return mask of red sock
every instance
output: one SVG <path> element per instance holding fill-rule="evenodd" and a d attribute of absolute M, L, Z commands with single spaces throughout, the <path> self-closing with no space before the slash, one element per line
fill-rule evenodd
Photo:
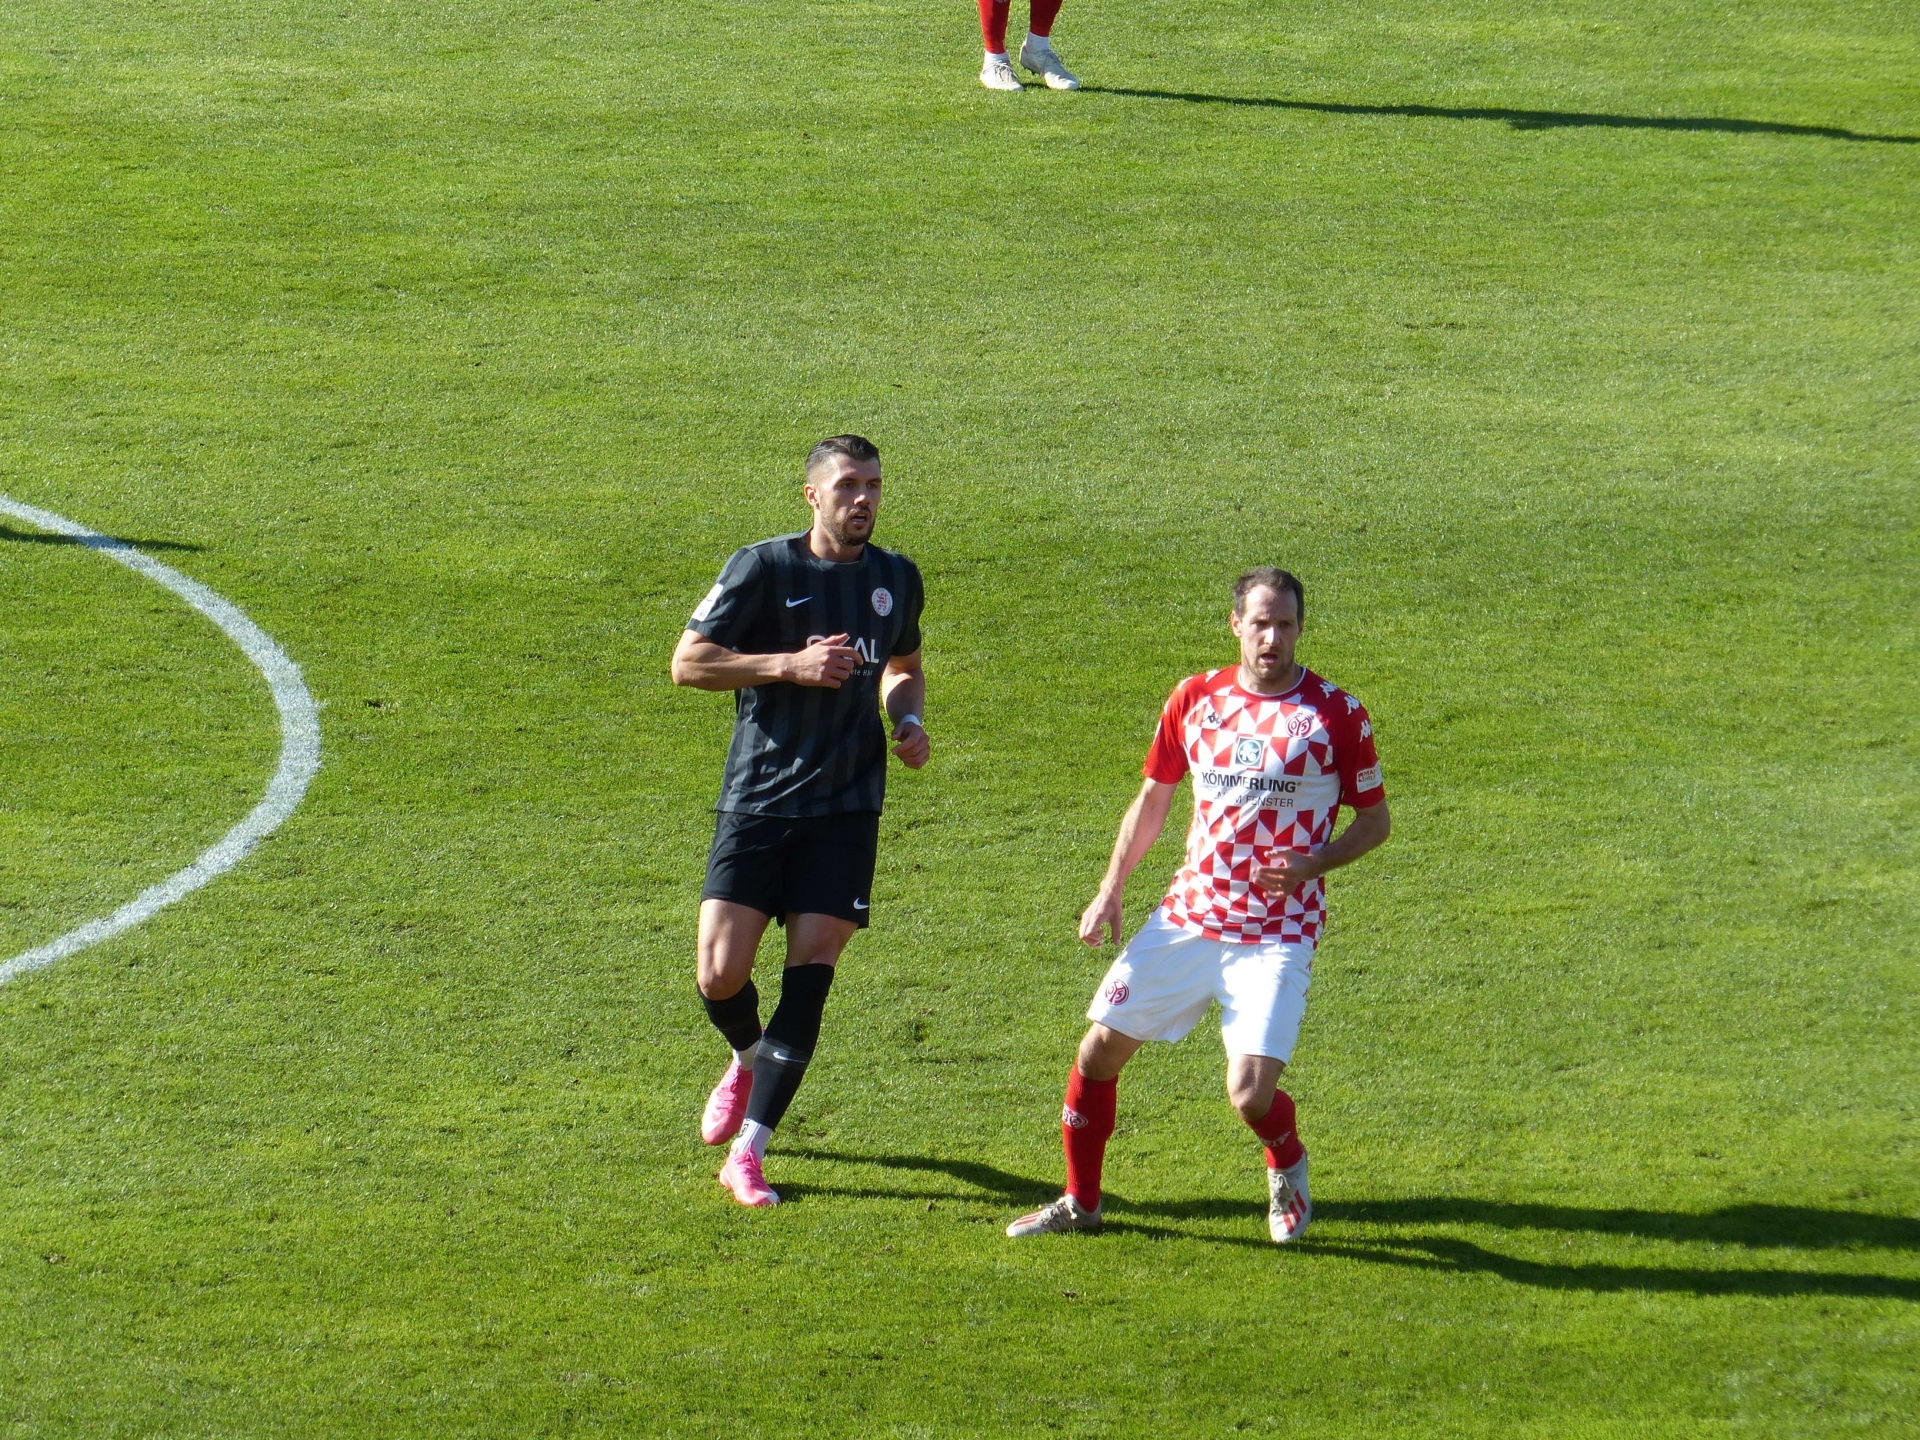
<path fill-rule="evenodd" d="M 1088 1079 L 1079 1072 L 1076 1064 L 1069 1077 L 1062 1120 L 1062 1132 L 1067 1168 L 1067 1192 L 1085 1208 L 1092 1209 L 1100 1204 L 1102 1166 L 1106 1144 L 1115 1127 L 1117 1079 L 1102 1081 Z"/>
<path fill-rule="evenodd" d="M 978 0 L 984 47 L 991 54 L 1003 54 L 1006 50 L 1006 36 L 1010 0 Z"/>
<path fill-rule="evenodd" d="M 1029 31 L 1037 36 L 1049 37 L 1052 25 L 1061 8 L 1063 0 L 1031 0 Z"/>
<path fill-rule="evenodd" d="M 1277 1089 L 1268 1112 L 1257 1121 L 1251 1122 L 1251 1128 L 1266 1143 L 1265 1154 L 1268 1168 L 1287 1168 L 1297 1163 L 1304 1155 L 1304 1148 L 1296 1132 L 1296 1106 L 1286 1091 Z"/>

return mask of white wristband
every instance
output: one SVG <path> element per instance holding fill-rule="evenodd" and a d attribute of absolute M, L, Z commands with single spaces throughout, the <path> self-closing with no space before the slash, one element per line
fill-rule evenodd
<path fill-rule="evenodd" d="M 909 724 L 917 725 L 924 729 L 924 725 L 920 717 L 916 714 L 909 714 L 896 722 L 896 730 L 903 728 Z"/>

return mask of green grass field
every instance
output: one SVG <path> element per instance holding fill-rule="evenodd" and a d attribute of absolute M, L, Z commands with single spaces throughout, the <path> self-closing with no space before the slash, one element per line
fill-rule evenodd
<path fill-rule="evenodd" d="M 1920 17 L 1902 3 L 1439 0 L 1406 7 L 1070 2 L 1055 35 L 1087 91 L 984 93 L 968 4 L 14 0 L 0 29 L 0 491 L 134 541 L 240 604 L 300 662 L 323 709 L 324 768 L 300 812 L 242 868 L 130 934 L 0 990 L 0 1416 L 11 1436 L 767 1435 L 1890 1436 L 1920 1431 L 1920 893 L 1915 873 L 1920 327 Z M 1000 1227 L 1059 1185 L 1059 1092 L 1101 957 L 1073 939 L 1166 690 L 1227 658 L 1225 587 L 1252 562 L 1288 564 L 1310 587 L 1304 659 L 1368 701 L 1395 806 L 1395 839 L 1331 885 L 1333 916 L 1291 1081 L 1315 1164 L 1315 1227 L 1289 1251 L 1267 1245 L 1259 1151 L 1224 1102 L 1216 1031 L 1144 1054 L 1123 1081 L 1105 1235 L 1013 1245 Z M 734 546 L 803 524 L 797 460 L 819 434 L 874 435 L 890 477 L 881 533 L 926 572 L 933 765 L 893 775 L 873 927 L 848 952 L 815 1066 L 769 1162 L 792 1204 L 747 1214 L 724 1199 L 694 1122 L 724 1055 L 691 987 L 694 908 L 732 707 L 667 683 L 666 659 L 688 612 Z M 173 598 L 93 553 L 0 527 L 0 959 L 45 941 L 181 867 L 255 802 L 278 744 L 266 687 L 227 641 Z M 1144 917 L 1175 861 L 1178 823 L 1135 879 L 1130 911 Z"/>

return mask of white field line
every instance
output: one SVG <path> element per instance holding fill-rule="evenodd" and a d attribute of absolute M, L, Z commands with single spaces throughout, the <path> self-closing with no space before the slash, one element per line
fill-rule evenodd
<path fill-rule="evenodd" d="M 0 983 L 48 965 L 139 924 L 238 864 L 260 841 L 277 829 L 299 804 L 320 764 L 320 739 L 316 706 L 297 666 L 276 643 L 237 607 L 206 587 L 122 541 L 0 494 L 0 511 L 48 532 L 58 533 L 111 558 L 175 593 L 224 632 L 266 677 L 281 720 L 282 744 L 279 764 L 259 805 L 189 866 L 149 888 L 107 916 L 91 920 L 48 943 L 0 963 Z"/>

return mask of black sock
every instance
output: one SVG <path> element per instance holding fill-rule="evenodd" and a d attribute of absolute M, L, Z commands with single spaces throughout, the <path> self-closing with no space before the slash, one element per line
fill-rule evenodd
<path fill-rule="evenodd" d="M 762 1036 L 746 1118 L 770 1129 L 778 1126 L 799 1087 L 817 1042 L 825 1003 L 834 975 L 834 966 L 814 963 L 785 969 L 781 999 Z"/>
<path fill-rule="evenodd" d="M 724 1000 L 710 999 L 703 994 L 701 998 L 710 1020 L 735 1051 L 745 1051 L 761 1038 L 762 1030 L 758 1016 L 758 993 L 750 977 L 740 991 Z"/>

